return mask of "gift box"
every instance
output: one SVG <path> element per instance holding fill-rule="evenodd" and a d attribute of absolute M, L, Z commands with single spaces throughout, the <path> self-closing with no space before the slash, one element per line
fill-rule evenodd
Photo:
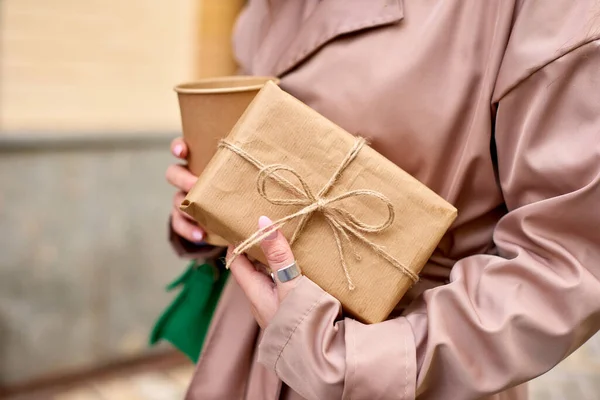
<path fill-rule="evenodd" d="M 419 273 L 456 217 L 457 210 L 434 192 L 367 145 L 364 140 L 345 131 L 272 83 L 267 83 L 254 99 L 226 138 L 222 140 L 217 151 L 182 204 L 180 208 L 209 230 L 237 245 L 237 253 L 244 252 L 262 262 L 267 263 L 257 243 L 278 227 L 291 243 L 295 258 L 304 275 L 340 301 L 346 313 L 365 323 L 375 323 L 385 320 L 406 292 L 418 278 Z M 274 220 L 274 225 L 257 232 L 257 220 L 263 214 Z"/>

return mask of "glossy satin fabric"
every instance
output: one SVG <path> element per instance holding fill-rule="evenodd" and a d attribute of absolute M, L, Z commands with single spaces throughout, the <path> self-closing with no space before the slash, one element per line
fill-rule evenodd
<path fill-rule="evenodd" d="M 526 399 L 526 387 L 518 385 L 549 370 L 600 329 L 600 41 L 600 3 L 596 0 L 511 1 L 491 0 L 325 0 L 319 1 L 251 0 L 236 28 L 234 48 L 244 73 L 281 76 L 283 88 L 350 132 L 369 137 L 374 148 L 459 208 L 459 216 L 422 273 L 422 279 L 408 294 L 388 321 L 367 326 L 341 316 L 339 303 L 305 277 L 285 301 L 267 329 L 259 334 L 243 294 L 234 281 L 230 282 L 219 305 L 187 398 L 192 399 L 478 399 Z"/>

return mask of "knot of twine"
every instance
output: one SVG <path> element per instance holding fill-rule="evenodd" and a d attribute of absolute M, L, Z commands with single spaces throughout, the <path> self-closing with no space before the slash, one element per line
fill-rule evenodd
<path fill-rule="evenodd" d="M 363 138 L 357 138 L 354 145 L 330 179 L 316 195 L 312 191 L 304 179 L 290 166 L 279 164 L 265 165 L 239 147 L 224 140 L 220 141 L 219 147 L 229 149 L 260 170 L 256 181 L 258 193 L 273 205 L 293 205 L 302 206 L 300 210 L 282 218 L 265 227 L 258 230 L 237 246 L 233 251 L 227 263 L 227 269 L 235 258 L 245 252 L 294 219 L 301 218 L 290 241 L 291 246 L 303 231 L 309 219 L 315 212 L 319 212 L 325 219 L 332 231 L 336 244 L 341 264 L 350 290 L 354 290 L 355 286 L 350 276 L 342 245 L 342 239 L 350 246 L 356 259 L 360 261 L 360 256 L 356 250 L 352 238 L 363 243 L 378 255 L 400 271 L 414 283 L 418 280 L 418 276 L 390 254 L 386 252 L 384 248 L 365 237 L 365 233 L 380 233 L 393 223 L 395 215 L 393 204 L 382 193 L 371 190 L 352 190 L 333 197 L 325 197 L 338 180 L 344 170 L 355 158 L 366 142 Z M 380 201 L 387 206 L 387 218 L 382 223 L 373 225 L 362 222 L 351 213 L 335 204 L 345 199 L 361 196 L 366 196 Z M 294 193 L 298 197 L 290 198 L 274 198 L 266 193 L 266 184 L 268 179 L 272 179 L 283 187 Z M 300 188 L 290 182 L 279 174 L 279 170 L 291 173 L 300 183 Z"/>

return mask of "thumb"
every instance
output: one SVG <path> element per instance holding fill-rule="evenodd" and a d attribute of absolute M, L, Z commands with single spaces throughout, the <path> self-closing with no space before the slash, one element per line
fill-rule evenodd
<path fill-rule="evenodd" d="M 276 271 L 291 265 L 295 260 L 290 246 L 284 235 L 279 231 L 275 231 L 261 242 L 261 247 L 270 268 L 274 275 L 280 298 L 283 299 L 297 284 L 298 278 L 295 278 L 287 282 L 280 282 L 277 278 Z M 261 216 L 258 223 L 260 229 L 264 228 L 272 224 L 272 221 L 267 217 Z"/>

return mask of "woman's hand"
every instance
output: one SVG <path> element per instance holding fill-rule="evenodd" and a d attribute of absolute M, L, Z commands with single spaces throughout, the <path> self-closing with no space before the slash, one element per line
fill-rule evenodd
<path fill-rule="evenodd" d="M 179 190 L 174 196 L 173 201 L 173 207 L 171 213 L 171 224 L 173 229 L 178 235 L 191 242 L 197 243 L 201 243 L 205 235 L 203 229 L 197 225 L 197 223 L 186 214 L 179 210 L 179 206 L 196 182 L 198 178 L 191 173 L 185 165 L 177 164 L 172 164 L 167 169 L 166 174 L 166 178 L 168 182 Z M 182 160 L 185 160 L 188 154 L 188 147 L 181 137 L 172 141 L 171 146 L 171 151 L 173 155 Z"/>
<path fill-rule="evenodd" d="M 274 283 L 270 276 L 261 271 L 243 255 L 236 258 L 231 265 L 231 273 L 250 301 L 253 314 L 260 327 L 264 330 L 278 310 L 280 303 L 297 284 L 298 277 L 284 283 L 280 282 Z M 267 260 L 270 271 L 274 272 L 295 262 L 294 257 L 288 242 L 281 232 L 277 231 L 263 241 L 261 247 Z M 271 224 L 271 220 L 262 216 L 259 220 L 259 228 L 263 228 Z M 227 257 L 229 257 L 233 247 L 229 247 Z"/>

